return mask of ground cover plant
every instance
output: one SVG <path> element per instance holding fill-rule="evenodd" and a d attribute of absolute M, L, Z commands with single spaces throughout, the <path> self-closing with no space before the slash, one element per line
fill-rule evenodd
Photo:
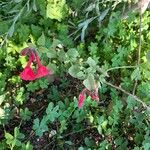
<path fill-rule="evenodd" d="M 0 51 L 0 150 L 32 150 L 67 149 L 90 150 L 124 150 L 128 149 L 139 150 L 150 150 L 150 31 L 150 23 L 149 0 L 132 1 L 122 0 L 117 1 L 113 0 L 34 0 L 2 0 L 0 3 L 0 42 L 1 46 Z"/>

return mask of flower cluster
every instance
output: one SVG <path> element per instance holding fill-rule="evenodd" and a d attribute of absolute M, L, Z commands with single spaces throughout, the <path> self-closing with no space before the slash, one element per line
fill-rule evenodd
<path fill-rule="evenodd" d="M 27 80 L 31 81 L 41 77 L 46 76 L 52 74 L 52 71 L 47 68 L 47 67 L 42 65 L 40 61 L 39 57 L 35 51 L 29 48 L 26 48 L 22 50 L 20 54 L 23 56 L 24 56 L 28 55 L 29 57 L 29 61 L 28 61 L 26 66 L 22 72 L 20 74 L 21 79 L 26 80 Z M 35 61 L 37 65 L 37 69 L 36 72 L 34 72 L 31 66 L 32 62 L 33 62 Z"/>
<path fill-rule="evenodd" d="M 90 96 L 91 98 L 92 99 L 98 101 L 99 101 L 98 90 L 96 89 L 92 91 L 90 91 L 87 89 L 85 87 L 79 95 L 78 102 L 78 107 L 81 108 L 83 106 L 86 94 Z"/>

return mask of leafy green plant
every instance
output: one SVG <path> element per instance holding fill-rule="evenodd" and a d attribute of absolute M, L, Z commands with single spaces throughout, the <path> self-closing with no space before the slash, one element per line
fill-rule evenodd
<path fill-rule="evenodd" d="M 38 79 L 40 80 L 36 80 L 35 82 L 30 82 L 27 86 L 28 91 L 29 91 L 33 92 L 37 90 L 42 89 L 48 88 L 49 82 L 48 84 L 48 80 L 44 79 Z"/>
<path fill-rule="evenodd" d="M 20 133 L 19 129 L 16 127 L 15 127 L 14 131 L 14 135 L 9 134 L 11 133 L 5 132 L 6 143 L 8 146 L 9 147 L 4 147 L 6 150 L 6 148 L 10 148 L 12 150 L 15 148 L 19 148 L 28 150 L 32 150 L 33 148 L 31 144 L 29 143 L 31 142 L 28 142 L 25 144 L 21 142 L 24 138 L 24 134 Z"/>
<path fill-rule="evenodd" d="M 55 19 L 59 21 L 61 21 L 64 17 L 67 12 L 67 5 L 65 0 L 59 1 L 61 0 L 48 0 L 47 9 L 47 17 L 52 18 L 50 19 Z"/>
<path fill-rule="evenodd" d="M 90 149 L 130 149 L 137 150 L 143 149 L 147 150 L 150 148 L 149 129 L 150 119 L 149 121 L 150 77 L 149 61 L 150 35 L 148 32 L 150 20 L 150 15 L 149 11 L 139 14 L 139 8 L 134 7 L 134 11 L 138 13 L 126 13 L 128 7 L 136 6 L 140 7 L 141 0 L 137 5 L 135 1 L 106 1 L 74 0 L 70 1 L 50 0 L 12 0 L 10 1 L 1 2 L 0 19 L 0 43 L 1 43 L 0 56 L 0 148 L 4 149 L 24 149 L 28 150 L 33 149 Z M 26 47 L 28 47 L 39 55 L 42 64 L 52 70 L 52 75 L 35 80 L 31 82 L 21 80 L 19 76 L 20 73 L 26 65 L 28 57 L 19 56 L 20 51 Z M 78 101 L 81 92 L 84 103 L 83 107 L 78 108 Z M 95 91 L 100 100 L 98 101 L 93 100 L 91 96 Z M 89 92 L 83 94 L 84 89 Z M 36 62 L 33 59 L 33 67 Z M 33 68 L 34 72 L 37 69 Z"/>
<path fill-rule="evenodd" d="M 35 130 L 36 134 L 36 135 L 41 136 L 42 136 L 45 131 L 48 131 L 48 123 L 53 122 L 59 117 L 59 111 L 58 113 L 59 107 L 60 106 L 53 107 L 53 103 L 51 102 L 50 102 L 46 110 L 46 116 L 45 114 L 40 122 L 39 118 L 36 118 L 34 121 L 33 129 Z"/>
<path fill-rule="evenodd" d="M 23 109 L 25 110 L 21 109 L 20 110 L 20 116 L 23 121 L 29 121 L 31 118 L 32 112 L 27 108 Z"/>

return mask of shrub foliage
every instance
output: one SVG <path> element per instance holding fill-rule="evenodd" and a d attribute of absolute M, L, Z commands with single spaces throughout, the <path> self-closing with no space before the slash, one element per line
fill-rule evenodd
<path fill-rule="evenodd" d="M 150 35 L 149 30 L 150 26 L 150 12 L 143 9 L 148 5 L 142 0 L 139 2 L 114 1 L 86 0 L 3 0 L 0 4 L 0 42 L 1 46 L 0 53 L 0 150 L 4 150 L 8 149 L 15 150 L 20 148 L 24 150 L 41 149 L 76 149 L 80 150 L 107 149 L 111 150 L 115 149 L 120 150 L 128 149 L 139 150 L 150 150 L 150 62 Z M 40 77 L 32 79 L 34 81 L 25 81 L 20 78 L 20 74 L 23 70 L 28 60 L 28 56 L 21 56 L 20 53 L 24 48 L 28 48 L 38 56 L 43 66 L 40 70 Z M 32 69 L 36 73 L 36 62 L 33 58 Z M 47 73 L 42 75 L 43 67 Z M 47 69 L 52 70 L 49 75 Z"/>

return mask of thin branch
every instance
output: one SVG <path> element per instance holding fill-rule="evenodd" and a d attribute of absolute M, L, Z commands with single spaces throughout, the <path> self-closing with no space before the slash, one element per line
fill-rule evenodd
<path fill-rule="evenodd" d="M 142 15 L 140 12 L 140 29 L 139 38 L 139 42 L 138 55 L 137 65 L 139 69 L 141 55 L 141 51 L 142 39 L 141 40 L 142 32 Z M 133 93 L 132 91 L 133 95 L 135 95 L 136 88 L 138 83 L 138 80 L 136 80 L 134 84 Z"/>
<path fill-rule="evenodd" d="M 144 103 L 141 99 L 134 95 L 128 92 L 120 87 L 117 86 L 110 83 L 106 81 L 104 83 L 116 89 L 121 91 L 127 95 L 131 97 L 135 100 L 141 103 L 143 106 L 144 107 L 148 109 L 150 109 L 149 105 L 148 107 L 147 104 Z"/>
<path fill-rule="evenodd" d="M 121 69 L 134 68 L 138 67 L 136 66 L 123 66 L 119 67 L 114 67 L 107 70 L 105 71 L 107 72 L 112 70 Z"/>

